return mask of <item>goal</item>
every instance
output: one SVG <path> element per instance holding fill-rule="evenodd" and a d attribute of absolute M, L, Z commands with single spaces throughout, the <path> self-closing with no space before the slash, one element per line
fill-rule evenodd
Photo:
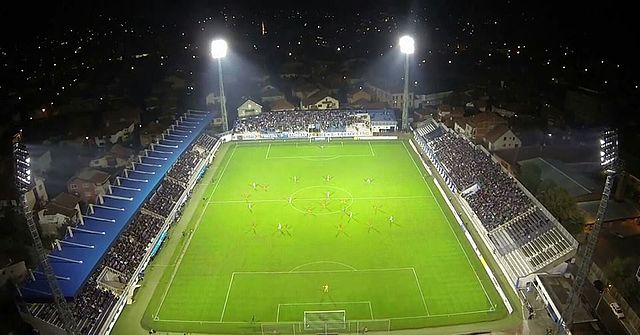
<path fill-rule="evenodd" d="M 346 329 L 346 314 L 345 310 L 336 310 L 332 311 L 304 311 L 304 329 L 307 331 L 311 330 L 312 331 L 342 330 Z"/>

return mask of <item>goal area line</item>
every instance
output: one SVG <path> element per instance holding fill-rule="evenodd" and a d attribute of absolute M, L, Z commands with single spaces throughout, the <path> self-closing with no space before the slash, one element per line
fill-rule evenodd
<path fill-rule="evenodd" d="M 370 314 L 371 320 L 374 320 L 372 306 L 370 301 L 348 301 L 344 302 L 318 302 L 296 303 L 279 303 L 277 306 L 276 319 L 276 323 L 281 322 L 279 319 L 280 317 L 280 310 L 282 306 L 299 306 L 330 305 L 344 305 L 363 304 L 367 304 Z M 305 313 L 312 312 L 324 313 L 329 312 L 347 312 L 344 310 L 337 310 L 333 311 L 329 310 L 314 310 L 312 311 L 305 311 Z M 283 321 L 284 322 L 294 322 L 292 321 Z"/>

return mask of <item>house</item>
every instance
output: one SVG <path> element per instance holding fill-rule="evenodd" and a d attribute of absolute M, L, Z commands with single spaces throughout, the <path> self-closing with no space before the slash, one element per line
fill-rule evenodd
<path fill-rule="evenodd" d="M 135 155 L 135 151 L 122 145 L 118 143 L 111 147 L 110 151 L 95 159 L 90 161 L 89 166 L 95 168 L 120 168 L 124 167 L 133 160 Z"/>
<path fill-rule="evenodd" d="M 285 79 L 293 79 L 301 77 L 309 77 L 309 74 L 305 67 L 304 63 L 294 62 L 284 63 L 279 72 L 280 78 Z"/>
<path fill-rule="evenodd" d="M 312 109 L 324 110 L 331 109 L 339 109 L 339 101 L 335 98 L 331 96 L 325 91 L 320 91 L 308 97 L 309 98 L 302 99 L 301 104 L 301 108 L 305 110 Z"/>
<path fill-rule="evenodd" d="M 295 110 L 295 106 L 285 99 L 280 99 L 278 100 L 272 101 L 269 105 L 269 109 L 272 111 L 291 111 Z"/>
<path fill-rule="evenodd" d="M 348 102 L 351 106 L 357 105 L 359 106 L 365 103 L 370 102 L 372 98 L 370 93 L 365 90 L 361 89 L 359 89 L 349 93 L 349 94 L 347 98 Z"/>
<path fill-rule="evenodd" d="M 136 125 L 140 123 L 140 110 L 137 108 L 122 108 L 114 111 L 104 113 L 104 115 L 101 126 L 94 137 L 95 142 L 98 147 L 103 147 L 109 144 L 115 144 L 119 142 L 123 142 L 129 140 L 130 136 L 133 132 Z"/>
<path fill-rule="evenodd" d="M 310 83 L 305 80 L 298 80 L 294 85 L 292 89 L 292 94 L 300 99 L 304 99 L 320 91 L 321 90 L 317 85 Z"/>
<path fill-rule="evenodd" d="M 68 192 L 79 197 L 84 203 L 92 203 L 96 201 L 97 196 L 107 194 L 110 186 L 110 180 L 109 182 L 110 175 L 102 171 L 90 168 L 85 168 L 68 180 L 67 185 Z"/>
<path fill-rule="evenodd" d="M 251 99 L 248 99 L 237 108 L 238 116 L 238 118 L 242 118 L 252 116 L 258 115 L 262 113 L 262 106 Z"/>
<path fill-rule="evenodd" d="M 34 148 L 30 148 L 29 157 L 30 155 L 30 160 L 31 172 L 40 175 L 46 174 L 46 173 L 51 167 L 52 160 L 51 151 L 45 148 L 47 146 L 34 146 Z"/>
<path fill-rule="evenodd" d="M 19 285 L 26 280 L 28 275 L 28 271 L 24 261 L 22 261 L 15 263 L 11 259 L 6 256 L 2 255 L 0 258 L 0 287 L 4 287 L 8 282 L 14 284 L 10 286 Z"/>
<path fill-rule="evenodd" d="M 209 105 L 220 104 L 220 96 L 216 95 L 216 93 L 209 93 L 206 97 L 206 105 Z"/>
<path fill-rule="evenodd" d="M 479 141 L 483 139 L 488 133 L 496 127 L 501 126 L 508 126 L 508 122 L 497 114 L 492 112 L 481 112 L 483 113 L 476 114 L 467 119 L 463 134 L 474 140 Z"/>
<path fill-rule="evenodd" d="M 489 151 L 493 151 L 507 149 L 518 148 L 522 146 L 522 142 L 507 126 L 503 125 L 499 125 L 494 128 L 486 134 L 483 140 Z"/>
<path fill-rule="evenodd" d="M 161 138 L 161 134 L 168 128 L 171 123 L 171 120 L 156 120 L 149 123 L 140 129 L 139 134 L 140 139 L 140 143 L 142 147 L 146 147 L 150 144 Z"/>
<path fill-rule="evenodd" d="M 80 198 L 65 192 L 63 192 L 57 196 L 42 209 L 38 213 L 39 222 L 44 235 L 58 235 L 58 231 L 66 226 L 75 226 L 82 223 L 82 218 L 80 206 Z"/>
<path fill-rule="evenodd" d="M 261 89 L 261 98 L 263 103 L 267 103 L 279 100 L 285 99 L 285 94 L 273 86 L 271 85 L 267 85 Z"/>

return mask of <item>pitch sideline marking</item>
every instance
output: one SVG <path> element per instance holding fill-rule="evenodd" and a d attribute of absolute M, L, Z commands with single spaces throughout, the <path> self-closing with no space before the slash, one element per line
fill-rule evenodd
<path fill-rule="evenodd" d="M 467 260 L 470 267 L 474 273 L 479 283 L 482 288 L 485 295 L 491 306 L 494 305 L 477 273 L 475 269 L 472 265 L 464 247 L 461 244 L 459 239 L 457 235 L 453 229 L 450 221 L 443 210 L 430 187 L 421 171 L 410 152 L 408 150 L 403 140 L 402 144 L 405 150 L 414 164 L 425 184 L 429 190 L 442 214 L 444 215 L 449 227 L 464 255 Z"/>
<path fill-rule="evenodd" d="M 208 207 L 210 201 L 218 187 L 219 183 L 227 168 L 232 158 L 236 151 L 237 146 L 234 146 L 233 150 L 222 171 L 219 178 L 218 178 L 213 190 L 199 216 L 195 226 L 194 225 L 193 233 L 190 234 L 186 244 L 184 245 L 182 250 L 175 265 L 176 265 L 170 279 L 169 283 L 166 288 L 162 298 L 155 315 L 154 318 L 157 318 L 171 286 L 183 258 L 193 237 L 195 234 L 205 212 Z"/>
<path fill-rule="evenodd" d="M 414 267 L 411 268 L 416 281 L 416 283 L 420 292 L 423 304 L 425 308 L 427 315 L 430 315 L 424 295 L 420 282 L 418 278 Z"/>
<path fill-rule="evenodd" d="M 222 312 L 221 314 L 220 321 L 221 323 L 223 320 L 224 315 L 226 308 L 226 307 L 231 289 L 235 275 L 235 271 L 234 273 L 232 273 L 231 279 L 229 284 L 225 299 Z"/>
<path fill-rule="evenodd" d="M 269 159 L 268 155 L 269 157 L 269 153 L 271 148 L 271 143 L 269 143 L 265 157 L 265 160 L 268 160 Z"/>
<path fill-rule="evenodd" d="M 371 153 L 372 156 L 375 157 L 375 153 L 372 146 L 370 141 L 368 141 L 368 143 Z"/>
<path fill-rule="evenodd" d="M 373 321 L 396 320 L 410 319 L 429 318 L 433 318 L 449 316 L 466 315 L 495 312 L 495 310 L 488 309 L 484 310 L 480 310 L 443 314 L 420 315 L 418 316 L 396 317 L 392 317 L 383 319 L 373 319 Z M 157 320 L 157 322 L 163 322 L 186 323 L 197 323 L 204 324 L 202 323 L 215 324 L 246 324 L 249 322 L 243 321 L 227 321 L 223 322 L 206 320 L 183 320 L 161 319 Z"/>

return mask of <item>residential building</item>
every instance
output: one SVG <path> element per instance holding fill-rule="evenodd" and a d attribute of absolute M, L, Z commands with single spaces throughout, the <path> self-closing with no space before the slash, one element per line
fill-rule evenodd
<path fill-rule="evenodd" d="M 110 186 L 109 174 L 105 173 L 105 172 L 90 168 L 85 168 L 70 179 L 67 183 L 68 192 L 79 197 L 84 203 L 94 203 L 98 195 L 103 195 L 109 192 L 108 191 Z"/>
<path fill-rule="evenodd" d="M 518 148 L 522 146 L 522 142 L 507 126 L 503 125 L 498 125 L 486 134 L 483 140 L 488 150 L 491 151 L 506 149 Z"/>
<path fill-rule="evenodd" d="M 300 99 L 304 99 L 320 91 L 321 89 L 316 85 L 308 82 L 304 80 L 298 80 L 294 85 L 292 89 L 292 94 Z"/>
<path fill-rule="evenodd" d="M 263 103 L 267 103 L 279 100 L 285 99 L 285 94 L 273 86 L 271 85 L 267 85 L 261 89 L 261 98 Z"/>
<path fill-rule="evenodd" d="M 285 99 L 280 99 L 278 100 L 272 101 L 269 105 L 269 109 L 272 111 L 291 111 L 295 110 L 295 106 Z"/>
<path fill-rule="evenodd" d="M 58 235 L 59 230 L 67 226 L 75 226 L 82 223 L 82 218 L 80 206 L 80 199 L 77 197 L 68 193 L 64 192 L 55 197 L 52 201 L 47 204 L 46 207 L 38 212 L 39 222 L 44 235 Z"/>
<path fill-rule="evenodd" d="M 370 93 L 363 89 L 359 89 L 349 93 L 349 94 L 347 98 L 348 102 L 351 106 L 357 105 L 361 105 L 365 103 L 369 102 L 373 99 L 372 98 Z"/>
<path fill-rule="evenodd" d="M 135 151 L 122 145 L 117 143 L 106 153 L 95 159 L 90 161 L 89 166 L 95 168 L 120 168 L 124 167 L 128 164 L 133 160 L 135 155 Z"/>
<path fill-rule="evenodd" d="M 139 131 L 140 143 L 142 147 L 146 147 L 157 139 L 161 138 L 161 134 L 170 126 L 171 120 L 156 120 L 149 123 L 143 127 Z"/>
<path fill-rule="evenodd" d="M 38 146 L 34 146 L 34 148 L 30 148 L 29 154 L 31 162 L 30 162 L 32 174 L 33 173 L 40 175 L 46 174 L 46 172 L 51 168 L 52 158 L 50 150 L 44 149 L 45 147 Z"/>
<path fill-rule="evenodd" d="M 473 140 L 477 141 L 481 141 L 488 133 L 496 127 L 501 126 L 508 126 L 507 120 L 492 112 L 481 112 L 483 113 L 476 114 L 467 119 L 464 129 L 464 134 Z"/>
<path fill-rule="evenodd" d="M 312 109 L 324 110 L 331 109 L 339 109 L 339 101 L 335 98 L 331 96 L 325 91 L 320 91 L 308 97 L 309 98 L 302 99 L 301 104 L 301 108 L 305 110 Z"/>
<path fill-rule="evenodd" d="M 262 113 L 262 106 L 251 99 L 248 99 L 237 108 L 238 118 L 242 118 L 252 116 L 258 115 Z"/>
<path fill-rule="evenodd" d="M 103 122 L 103 126 L 98 129 L 97 133 L 94 137 L 95 142 L 98 147 L 103 147 L 109 144 L 114 144 L 121 142 L 128 141 L 135 128 L 136 125 L 140 123 L 140 110 L 136 108 L 123 108 L 121 109 L 105 113 L 104 112 Z"/>

